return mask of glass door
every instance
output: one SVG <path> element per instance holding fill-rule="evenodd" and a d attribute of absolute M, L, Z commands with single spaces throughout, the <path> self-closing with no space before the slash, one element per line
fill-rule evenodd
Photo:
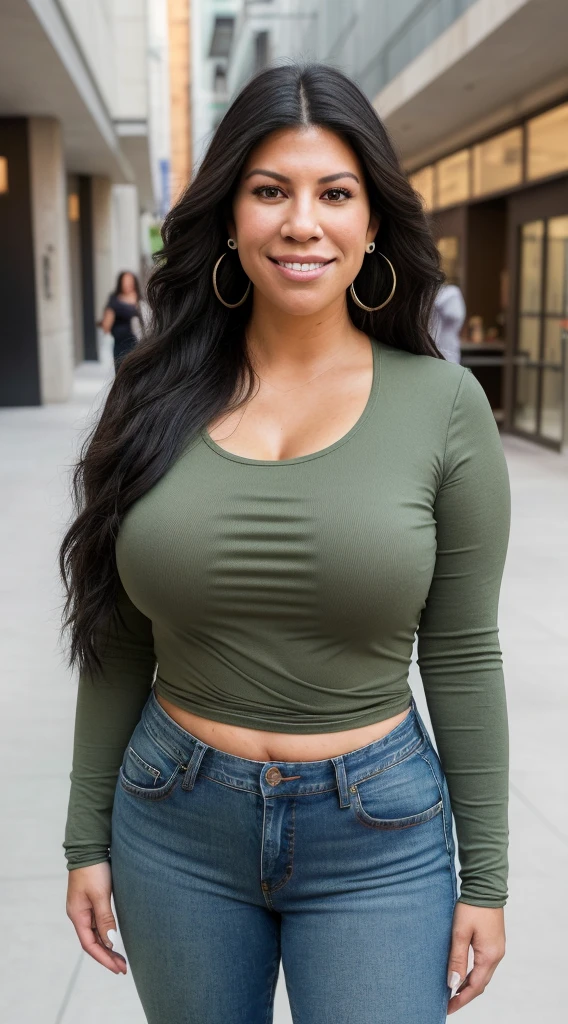
<path fill-rule="evenodd" d="M 516 338 L 513 425 L 515 430 L 555 447 L 561 447 L 564 427 L 564 332 L 568 326 L 568 216 L 540 219 L 520 225 L 519 266 L 519 294 Z"/>

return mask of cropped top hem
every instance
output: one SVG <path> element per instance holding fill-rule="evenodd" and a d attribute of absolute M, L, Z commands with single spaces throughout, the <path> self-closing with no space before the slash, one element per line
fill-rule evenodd
<path fill-rule="evenodd" d="M 406 693 L 372 710 L 339 718 L 335 715 L 324 721 L 311 715 L 304 721 L 299 721 L 285 713 L 277 714 L 273 708 L 269 717 L 256 716 L 246 709 L 242 712 L 221 710 L 211 707 L 205 708 L 190 699 L 183 698 L 179 693 L 173 699 L 166 682 L 157 675 L 154 687 L 155 692 L 181 709 L 218 722 L 235 726 L 243 726 L 261 731 L 280 732 L 291 734 L 314 734 L 339 732 L 380 722 L 405 710 L 410 706 L 412 691 L 408 684 Z"/>

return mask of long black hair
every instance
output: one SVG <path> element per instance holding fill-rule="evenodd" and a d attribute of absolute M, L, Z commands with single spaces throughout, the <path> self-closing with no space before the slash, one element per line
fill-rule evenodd
<path fill-rule="evenodd" d="M 443 278 L 436 248 L 419 198 L 407 179 L 386 129 L 366 96 L 351 79 L 334 67 L 320 63 L 291 61 L 262 70 L 247 83 L 220 121 L 197 174 L 165 219 L 162 230 L 163 246 L 146 289 L 152 320 L 144 338 L 120 365 L 99 418 L 83 443 L 71 480 L 75 516 L 59 548 L 59 569 L 67 592 L 62 629 L 70 628 L 69 664 L 91 672 L 100 667 L 98 634 L 115 610 L 119 584 L 114 547 L 121 521 L 128 508 L 158 481 L 194 434 L 220 413 L 235 406 L 234 394 L 247 401 L 255 385 L 254 373 L 245 346 L 244 331 L 252 310 L 252 293 L 237 310 L 221 306 L 212 289 L 212 267 L 226 245 L 233 198 L 248 152 L 271 132 L 286 127 L 320 126 L 340 134 L 352 147 L 363 165 L 371 208 L 381 216 L 376 246 L 395 266 L 398 284 L 393 299 L 383 310 L 368 315 L 347 296 L 348 312 L 355 326 L 391 346 L 443 359 L 430 335 L 429 324 L 434 296 Z M 387 263 L 379 257 L 366 260 L 356 285 L 359 296 L 386 296 L 391 288 Z M 228 254 L 220 266 L 220 292 L 232 303 L 245 292 L 246 280 L 236 254 Z"/>

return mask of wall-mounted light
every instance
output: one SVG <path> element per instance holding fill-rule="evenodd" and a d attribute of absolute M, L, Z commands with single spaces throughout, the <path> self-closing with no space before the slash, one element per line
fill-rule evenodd
<path fill-rule="evenodd" d="M 68 220 L 74 222 L 79 221 L 80 217 L 80 206 L 78 193 L 70 193 L 68 196 Z"/>
<path fill-rule="evenodd" d="M 0 194 L 4 194 L 8 192 L 8 163 L 7 158 L 0 156 Z"/>

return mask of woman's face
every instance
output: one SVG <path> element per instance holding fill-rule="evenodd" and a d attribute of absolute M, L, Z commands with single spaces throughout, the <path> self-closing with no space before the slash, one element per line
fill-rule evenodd
<path fill-rule="evenodd" d="M 125 272 L 122 276 L 121 283 L 121 292 L 124 294 L 135 292 L 135 283 L 133 275 L 129 272 Z"/>
<path fill-rule="evenodd" d="M 281 310 L 294 315 L 308 315 L 318 312 L 340 299 L 345 303 L 345 293 L 357 275 L 365 257 L 365 246 L 374 239 L 380 220 L 371 211 L 361 163 L 348 143 L 329 129 L 311 126 L 305 129 L 288 128 L 276 130 L 252 150 L 243 168 L 233 205 L 233 221 L 229 226 L 230 235 L 238 241 L 238 254 L 245 272 L 262 295 Z M 304 265 L 316 263 L 318 267 L 310 269 L 286 268 L 283 263 Z"/>

